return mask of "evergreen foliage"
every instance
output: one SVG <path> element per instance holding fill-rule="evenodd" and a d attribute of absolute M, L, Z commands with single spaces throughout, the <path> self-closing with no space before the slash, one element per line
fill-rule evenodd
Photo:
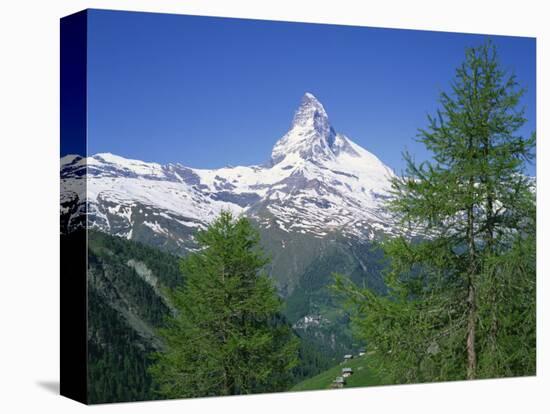
<path fill-rule="evenodd" d="M 385 276 L 389 291 L 387 295 L 380 295 L 370 289 L 361 289 L 341 275 L 336 276 L 335 290 L 342 295 L 351 312 L 356 334 L 378 352 L 379 372 L 387 381 L 396 383 L 529 375 L 535 374 L 535 200 L 532 180 L 525 175 L 524 166 L 533 159 L 535 136 L 524 138 L 517 133 L 525 121 L 522 110 L 518 108 L 523 91 L 519 89 L 515 77 L 507 74 L 500 68 L 495 47 L 489 42 L 481 46 L 467 50 L 465 62 L 458 68 L 450 93 L 442 93 L 440 100 L 441 108 L 434 117 L 428 117 L 428 127 L 419 131 L 419 139 L 433 155 L 432 161 L 417 164 L 410 154 L 405 154 L 407 168 L 403 176 L 392 180 L 393 195 L 389 207 L 401 225 L 409 231 L 408 235 L 384 241 L 384 250 L 391 263 Z"/>
<path fill-rule="evenodd" d="M 292 369 L 297 363 L 298 341 L 280 315 L 281 303 L 270 280 L 261 270 L 268 262 L 258 245 L 259 235 L 246 218 L 234 218 L 229 212 L 224 212 L 204 231 L 199 231 L 196 237 L 199 247 L 198 251 L 187 256 L 182 260 L 181 267 L 185 280 L 185 285 L 166 292 L 176 312 L 158 332 L 164 343 L 164 350 L 155 354 L 155 362 L 150 371 L 157 384 L 160 396 L 172 398 L 241 394 L 286 390 L 292 381 Z"/>

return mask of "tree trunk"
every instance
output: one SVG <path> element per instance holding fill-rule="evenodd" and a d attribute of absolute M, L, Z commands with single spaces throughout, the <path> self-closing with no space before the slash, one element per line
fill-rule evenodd
<path fill-rule="evenodd" d="M 485 197 L 485 251 L 490 255 L 494 254 L 495 234 L 494 236 L 495 223 L 494 200 L 495 200 L 494 179 L 490 171 L 490 165 L 491 157 L 490 152 L 492 148 L 492 140 L 488 125 L 489 125 L 489 114 L 492 109 L 489 104 L 483 117 L 483 124 L 486 128 L 483 134 L 483 155 L 484 163 L 487 167 L 483 175 L 482 181 L 486 192 Z M 490 322 L 490 327 L 488 334 L 489 352 L 496 353 L 496 340 L 498 328 L 497 305 L 497 286 L 496 275 L 492 269 L 485 269 L 484 275 L 485 281 L 489 286 L 487 295 L 491 313 Z"/>
<path fill-rule="evenodd" d="M 477 362 L 475 345 L 476 323 L 477 314 L 475 296 L 475 289 L 471 280 L 468 289 L 468 305 L 469 307 L 467 333 L 467 379 L 476 379 L 476 368 Z"/>
<path fill-rule="evenodd" d="M 468 244 L 470 259 L 470 267 L 468 271 L 468 294 L 467 298 L 468 308 L 467 338 L 466 342 L 467 354 L 467 379 L 475 379 L 476 375 L 476 370 L 477 360 L 475 344 L 477 311 L 475 286 L 476 262 L 475 251 L 473 205 L 468 210 Z"/>

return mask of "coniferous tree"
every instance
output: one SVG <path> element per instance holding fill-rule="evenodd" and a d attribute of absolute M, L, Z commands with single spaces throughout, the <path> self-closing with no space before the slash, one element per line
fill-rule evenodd
<path fill-rule="evenodd" d="M 404 175 L 393 180 L 393 196 L 389 204 L 400 226 L 409 228 L 409 235 L 388 240 L 382 246 L 391 263 L 386 278 L 390 293 L 382 297 L 367 289 L 359 289 L 341 276 L 337 277 L 336 288 L 346 299 L 354 314 L 356 333 L 378 350 L 381 372 L 394 382 L 411 382 L 535 374 L 535 203 L 532 179 L 525 175 L 525 164 L 532 160 L 536 137 L 524 138 L 517 133 L 525 121 L 523 110 L 517 108 L 522 94 L 513 75 L 509 76 L 500 68 L 495 47 L 489 42 L 479 47 L 469 49 L 463 64 L 457 69 L 451 92 L 441 94 L 441 108 L 434 117 L 429 117 L 428 127 L 419 131 L 419 139 L 433 155 L 432 161 L 416 164 L 410 154 L 405 154 L 407 167 Z"/>
<path fill-rule="evenodd" d="M 268 391 L 278 391 L 286 389 L 291 379 L 291 369 L 296 365 L 298 343 L 289 326 L 283 323 L 280 316 L 281 303 L 270 280 L 261 270 L 268 262 L 259 246 L 259 235 L 246 218 L 233 218 L 229 212 L 224 212 L 204 231 L 199 231 L 196 238 L 200 249 L 183 259 L 181 267 L 185 282 L 184 286 L 167 293 L 176 312 L 159 332 L 164 342 L 165 351 L 155 355 L 155 362 L 150 371 L 162 396 L 172 398 L 240 394 Z"/>

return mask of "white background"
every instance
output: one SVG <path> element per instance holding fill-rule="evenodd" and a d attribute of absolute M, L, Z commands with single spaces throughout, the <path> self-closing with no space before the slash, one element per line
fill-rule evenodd
<path fill-rule="evenodd" d="M 437 1 L 410 0 L 399 1 L 291 0 L 266 1 L 222 0 L 91 1 L 69 0 L 41 1 L 5 0 L 0 5 L 0 261 L 0 412 L 46 412 L 69 413 L 92 409 L 96 412 L 187 412 L 292 413 L 296 412 L 325 413 L 405 412 L 409 413 L 550 412 L 549 336 L 546 300 L 550 298 L 544 272 L 548 265 L 548 222 L 541 213 L 548 207 L 548 146 L 544 132 L 549 130 L 543 114 L 549 115 L 549 12 L 544 11 L 544 0 L 488 1 L 475 0 Z M 166 12 L 387 27 L 537 36 L 538 204 L 539 219 L 538 272 L 538 374 L 536 378 L 497 380 L 440 384 L 384 387 L 349 390 L 278 394 L 269 395 L 106 405 L 89 408 L 57 395 L 59 355 L 58 165 L 59 161 L 59 63 L 59 18 L 87 7 Z"/>

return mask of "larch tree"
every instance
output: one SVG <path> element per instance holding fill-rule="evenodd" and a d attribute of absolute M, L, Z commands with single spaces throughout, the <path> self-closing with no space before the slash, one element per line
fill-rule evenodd
<path fill-rule="evenodd" d="M 199 231 L 196 238 L 200 249 L 182 259 L 181 267 L 184 278 L 184 285 L 168 293 L 174 313 L 160 333 L 165 349 L 154 355 L 155 361 L 150 371 L 157 385 L 160 395 L 171 398 L 228 395 L 285 390 L 290 380 L 291 369 L 296 365 L 298 344 L 297 339 L 280 315 L 281 302 L 270 280 L 262 270 L 268 262 L 259 246 L 259 235 L 246 218 L 235 218 L 228 212 L 224 212 L 204 231 Z"/>
<path fill-rule="evenodd" d="M 386 278 L 389 291 L 384 297 L 355 286 L 342 276 L 336 277 L 336 288 L 352 312 L 356 333 L 376 349 L 381 372 L 392 382 L 414 382 L 501 376 L 532 375 L 535 369 L 535 195 L 533 179 L 526 175 L 525 166 L 534 158 L 535 134 L 525 138 L 519 132 L 525 121 L 523 109 L 519 108 L 522 92 L 514 75 L 507 74 L 500 66 L 495 46 L 489 42 L 467 50 L 465 60 L 457 70 L 450 92 L 441 94 L 440 107 L 435 116 L 429 116 L 427 128 L 419 130 L 418 140 L 432 153 L 431 160 L 418 164 L 409 153 L 405 153 L 406 169 L 403 175 L 394 179 L 388 209 L 394 213 L 396 225 L 405 232 L 381 243 L 389 262 Z"/>

